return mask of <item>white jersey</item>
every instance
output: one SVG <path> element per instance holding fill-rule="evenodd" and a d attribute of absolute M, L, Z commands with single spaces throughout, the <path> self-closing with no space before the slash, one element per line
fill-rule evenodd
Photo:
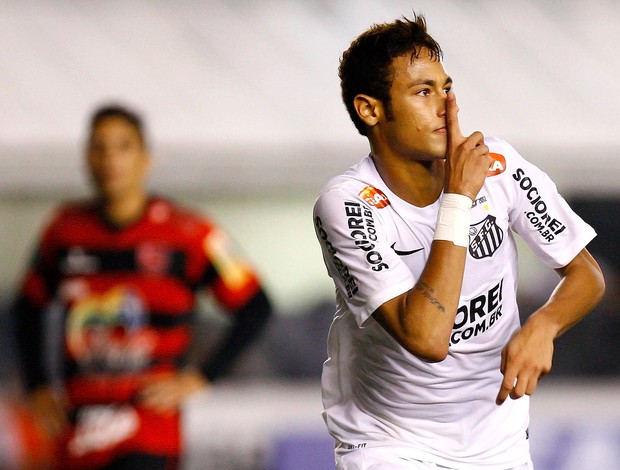
<path fill-rule="evenodd" d="M 502 349 L 520 325 L 516 298 L 517 276 L 517 250 L 513 233 L 518 233 L 548 267 L 557 268 L 567 265 L 595 235 L 595 231 L 571 210 L 547 175 L 519 155 L 510 145 L 495 138 L 485 139 L 494 160 L 484 184 L 472 205 L 468 252 L 460 301 L 451 335 L 448 358 L 438 363 L 425 362 L 406 351 L 371 316 L 381 304 L 411 289 L 422 272 L 431 248 L 440 201 L 422 208 L 411 205 L 392 193 L 379 175 L 370 156 L 331 181 L 322 189 L 314 208 L 315 227 L 329 275 L 334 279 L 338 308 L 328 337 L 328 357 L 322 372 L 324 416 L 328 429 L 337 441 L 337 452 L 376 446 L 396 446 L 409 457 L 462 469 L 508 469 L 529 461 L 528 425 L 529 419 L 529 397 L 507 401 L 499 407 L 494 403 L 502 381 L 500 362 Z"/>

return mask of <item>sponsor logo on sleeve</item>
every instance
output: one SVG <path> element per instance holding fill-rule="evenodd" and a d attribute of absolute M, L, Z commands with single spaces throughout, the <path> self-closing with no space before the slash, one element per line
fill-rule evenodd
<path fill-rule="evenodd" d="M 339 276 L 344 284 L 347 296 L 351 298 L 357 293 L 358 289 L 357 283 L 355 277 L 350 272 L 348 268 L 341 260 L 338 255 L 338 252 L 329 239 L 326 231 L 323 226 L 322 220 L 317 216 L 315 219 L 315 226 L 316 232 L 325 250 L 330 257 L 333 264 Z"/>
<path fill-rule="evenodd" d="M 384 262 L 382 256 L 376 248 L 377 234 L 375 223 L 372 211 L 366 206 L 364 206 L 358 202 L 351 201 L 347 201 L 343 204 L 351 237 L 358 248 L 365 252 L 365 256 L 373 271 L 381 271 L 390 267 Z"/>
<path fill-rule="evenodd" d="M 503 173 L 506 169 L 506 161 L 505 157 L 501 154 L 493 153 L 489 153 L 489 155 L 493 160 L 491 164 L 487 173 L 487 177 L 495 176 Z"/>
<path fill-rule="evenodd" d="M 518 182 L 520 190 L 523 191 L 531 207 L 529 210 L 524 211 L 524 214 L 533 229 L 537 231 L 544 240 L 548 242 L 552 242 L 556 236 L 563 232 L 566 228 L 565 224 L 550 214 L 549 209 L 547 204 L 541 195 L 538 188 L 529 176 L 528 177 L 523 169 L 518 168 L 512 176 L 514 180 Z"/>
<path fill-rule="evenodd" d="M 222 230 L 214 229 L 203 239 L 203 248 L 227 288 L 234 291 L 242 290 L 249 283 L 252 278 L 251 269 L 237 254 L 236 247 L 233 246 L 233 242 Z"/>
<path fill-rule="evenodd" d="M 388 198 L 381 190 L 370 185 L 367 185 L 358 195 L 368 204 L 379 209 L 387 207 L 390 203 Z"/>

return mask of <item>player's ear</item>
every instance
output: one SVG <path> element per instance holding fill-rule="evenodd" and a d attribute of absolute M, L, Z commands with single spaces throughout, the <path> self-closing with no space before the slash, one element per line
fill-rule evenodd
<path fill-rule="evenodd" d="M 357 94 L 354 99 L 354 107 L 359 117 L 364 123 L 370 127 L 375 126 L 383 114 L 383 107 L 381 101 L 371 96 L 363 94 Z"/>

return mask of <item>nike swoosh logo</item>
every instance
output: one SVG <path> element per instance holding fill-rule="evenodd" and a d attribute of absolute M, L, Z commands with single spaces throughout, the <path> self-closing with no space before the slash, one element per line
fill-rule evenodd
<path fill-rule="evenodd" d="M 412 254 L 420 251 L 424 249 L 422 248 L 424 247 L 416 249 L 412 250 L 399 250 L 395 248 L 396 242 L 394 242 L 391 246 L 395 253 L 400 256 L 404 256 Z"/>

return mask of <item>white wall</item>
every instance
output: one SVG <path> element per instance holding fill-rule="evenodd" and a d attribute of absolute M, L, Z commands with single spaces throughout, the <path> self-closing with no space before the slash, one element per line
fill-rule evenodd
<path fill-rule="evenodd" d="M 415 0 L 273 0 L 235 1 L 225 0 L 154 2 L 148 0 L 69 2 L 58 0 L 3 0 L 0 23 L 0 194 L 40 194 L 52 190 L 60 193 L 84 189 L 78 168 L 80 145 L 86 119 L 93 106 L 109 99 L 127 100 L 146 113 L 162 168 L 155 176 L 158 185 L 175 190 L 205 191 L 205 186 L 234 191 L 240 179 L 247 188 L 313 190 L 331 174 L 357 160 L 367 147 L 355 131 L 340 101 L 337 68 L 339 56 L 353 38 L 372 23 L 392 20 L 415 10 L 426 14 L 430 30 L 444 47 L 446 68 L 454 79 L 464 132 L 478 130 L 507 139 L 528 157 L 555 175 L 562 185 L 591 192 L 618 191 L 617 137 L 620 133 L 620 87 L 616 86 L 620 70 L 620 3 L 609 0 Z"/>

